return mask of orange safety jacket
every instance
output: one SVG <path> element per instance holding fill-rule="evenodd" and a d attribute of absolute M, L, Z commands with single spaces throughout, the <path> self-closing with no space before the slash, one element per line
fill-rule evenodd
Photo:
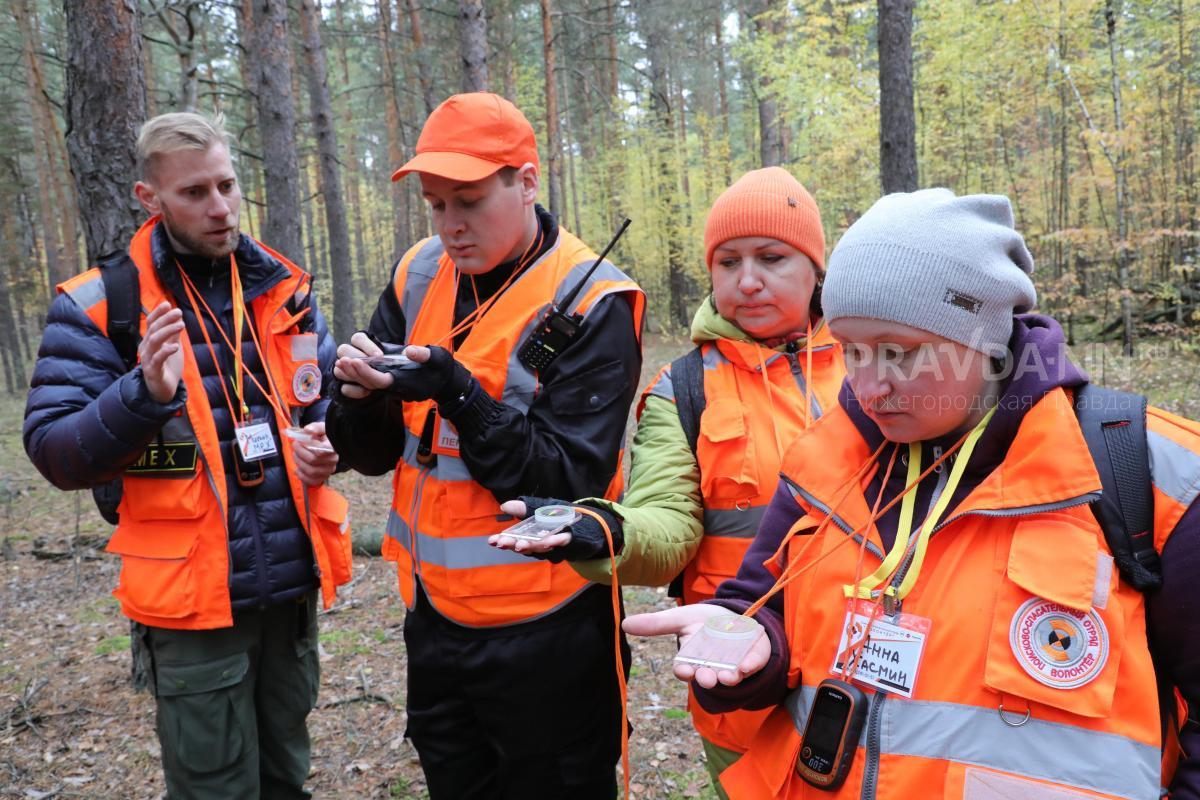
<path fill-rule="evenodd" d="M 214 417 L 186 331 L 181 333 L 184 360 L 185 412 L 167 421 L 161 430 L 163 442 L 197 444 L 199 454 L 194 468 L 176 478 L 146 477 L 128 473 L 124 476 L 119 523 L 105 550 L 122 556 L 121 578 L 114 593 L 127 617 L 150 626 L 179 629 L 214 629 L 233 625 L 229 591 L 227 484 Z M 259 242 L 259 246 L 286 267 L 292 275 L 252 300 L 249 305 L 263 350 L 261 354 L 274 394 L 291 414 L 291 419 L 276 414 L 279 431 L 298 422 L 303 405 L 295 396 L 293 378 L 303 365 L 317 365 L 316 333 L 294 333 L 299 317 L 288 314 L 287 300 L 309 294 L 312 276 Z M 307 488 L 297 479 L 291 438 L 278 437 L 299 519 L 310 537 L 319 573 L 324 604 L 331 605 L 338 586 L 350 580 L 352 567 L 347 500 L 327 486 Z M 139 274 L 142 336 L 146 328 L 146 312 L 165 300 L 177 306 L 159 281 L 151 256 L 151 240 L 157 216 L 146 222 L 131 240 L 129 254 Z M 107 300 L 99 268 L 93 268 L 57 286 L 75 300 L 101 332 L 107 332 Z"/>
<path fill-rule="evenodd" d="M 701 343 L 705 401 L 696 448 L 703 512 L 704 533 L 697 553 L 685 568 L 682 578 L 683 603 L 691 604 L 712 598 L 719 584 L 736 574 L 777 486 L 782 456 L 775 439 L 786 449 L 805 427 L 834 405 L 845 373 L 840 347 L 823 324 L 812 336 L 812 374 L 806 374 L 807 357 L 803 349 L 791 355 L 765 349 L 752 342 L 718 339 Z M 729 750 L 744 752 L 767 711 L 743 711 L 715 714 L 704 711 L 690 694 L 689 705 L 694 725 L 703 738 Z M 666 368 L 643 394 L 638 414 L 651 394 L 675 402 L 675 389 Z M 805 401 L 812 403 L 806 414 Z"/>
<path fill-rule="evenodd" d="M 458 453 L 457 436 L 448 421 L 437 417 L 432 461 L 423 464 L 416 451 L 434 401 L 404 403 L 403 412 L 406 431 L 405 451 L 394 472 L 393 501 L 383 544 L 383 557 L 397 563 L 400 591 L 407 608 L 414 607 L 416 582 L 419 578 L 434 608 L 447 619 L 464 626 L 484 627 L 508 625 L 533 619 L 558 610 L 590 584 L 565 562 L 557 564 L 490 547 L 487 538 L 512 524 L 490 492 L 474 480 Z M 454 354 L 493 399 L 526 412 L 539 389 L 538 377 L 517 359 L 518 349 L 551 306 L 565 298 L 596 259 L 596 254 L 562 227 L 552 248 L 518 277 L 474 325 Z M 408 343 L 453 346 L 448 337 L 453 325 L 457 270 L 438 237 L 421 241 L 403 256 L 394 274 L 393 289 L 406 319 Z M 639 337 L 645 297 L 635 283 L 606 260 L 590 277 L 568 310 L 585 316 L 602 297 L 619 292 L 631 303 Z M 624 480 L 619 459 L 605 498 L 619 498 Z"/>
<path fill-rule="evenodd" d="M 857 541 L 838 548 L 870 515 L 868 498 L 853 490 L 838 504 L 839 490 L 871 455 L 851 419 L 840 406 L 789 451 L 782 472 L 804 514 L 786 545 L 784 564 L 797 557 L 814 566 L 784 589 L 784 620 L 790 652 L 788 681 L 795 690 L 765 721 L 744 757 L 720 776 L 734 800 L 777 798 L 1021 798 L 1025 800 L 1073 800 L 1077 798 L 1157 798 L 1160 785 L 1160 716 L 1154 668 L 1147 642 L 1144 596 L 1119 579 L 1102 531 L 1088 507 L 1101 485 L 1066 392 L 1055 388 L 1027 412 L 1003 462 L 946 515 L 930 539 L 919 581 L 902 603 L 902 611 L 932 620 L 911 699 L 871 690 L 867 720 L 846 783 L 834 793 L 810 787 L 794 771 L 808 711 L 819 682 L 830 674 L 848 608 L 842 586 L 853 582 L 859 549 Z M 1154 489 L 1155 544 L 1159 550 L 1200 489 L 1200 425 L 1150 408 L 1148 430 Z M 883 559 L 881 539 L 873 527 L 868 533 L 866 575 Z M 1045 638 L 1039 620 L 1078 641 L 1069 659 L 1062 638 Z M 836 505 L 833 521 L 817 536 L 814 530 Z"/>

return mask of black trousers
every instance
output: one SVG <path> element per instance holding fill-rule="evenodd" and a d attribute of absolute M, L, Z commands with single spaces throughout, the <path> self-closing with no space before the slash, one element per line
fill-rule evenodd
<path fill-rule="evenodd" d="M 451 623 L 437 613 L 419 587 L 416 607 L 406 615 L 404 629 L 408 660 L 408 734 L 419 755 L 432 800 L 562 800 L 612 800 L 617 792 L 615 767 L 620 757 L 620 700 L 614 653 L 614 622 L 608 586 L 592 586 L 564 609 L 543 619 L 500 629 L 469 629 Z M 625 676 L 629 671 L 629 648 L 622 634 L 621 646 Z"/>

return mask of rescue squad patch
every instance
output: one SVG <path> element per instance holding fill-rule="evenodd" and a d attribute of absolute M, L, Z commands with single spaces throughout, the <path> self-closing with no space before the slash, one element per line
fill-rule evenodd
<path fill-rule="evenodd" d="M 1096 611 L 1078 611 L 1041 598 L 1033 598 L 1023 604 L 1014 615 L 1010 629 L 1010 644 L 1017 661 L 1028 674 L 1039 682 L 1052 688 L 1069 689 L 1085 685 L 1099 676 L 1107 660 L 1109 649 L 1108 631 Z"/>
<path fill-rule="evenodd" d="M 322 378 L 319 370 L 314 364 L 302 364 L 295 372 L 293 378 L 293 392 L 298 402 L 305 404 L 310 403 L 317 399 L 320 393 Z"/>

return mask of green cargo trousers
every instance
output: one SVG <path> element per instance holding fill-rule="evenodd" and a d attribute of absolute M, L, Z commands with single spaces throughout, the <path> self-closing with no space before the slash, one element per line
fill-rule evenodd
<path fill-rule="evenodd" d="M 296 600 L 266 609 L 238 612 L 232 627 L 212 630 L 177 630 L 134 625 L 149 653 L 157 708 L 157 730 L 168 797 L 172 800 L 236 800 L 256 798 L 311 798 L 304 786 L 310 767 L 310 742 L 305 720 L 315 703 L 320 679 L 317 648 L 316 591 Z"/>

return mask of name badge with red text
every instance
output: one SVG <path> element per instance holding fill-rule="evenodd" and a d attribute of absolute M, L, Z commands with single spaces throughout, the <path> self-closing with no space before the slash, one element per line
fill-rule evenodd
<path fill-rule="evenodd" d="M 243 460 L 247 463 L 263 460 L 278 453 L 275 441 L 269 422 L 263 420 L 251 421 L 239 423 L 235 426 L 236 443 Z"/>
<path fill-rule="evenodd" d="M 887 616 L 870 601 L 859 599 L 848 604 L 847 614 L 831 673 L 840 675 L 849 660 L 852 681 L 908 698 L 912 696 L 927 636 L 932 626 L 931 619 L 902 613 L 892 617 Z"/>

